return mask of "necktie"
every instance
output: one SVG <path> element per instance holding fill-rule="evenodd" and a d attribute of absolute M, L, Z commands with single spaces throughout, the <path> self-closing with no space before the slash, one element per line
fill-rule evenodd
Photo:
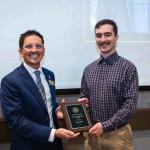
<path fill-rule="evenodd" d="M 47 108 L 50 119 L 50 127 L 54 127 L 54 124 L 52 114 L 52 107 L 50 105 L 50 101 L 46 101 L 46 99 L 45 90 L 43 85 L 41 81 L 40 72 L 41 71 L 36 71 L 34 72 L 36 76 L 36 84 L 43 99 L 45 103 L 46 107 Z"/>
<path fill-rule="evenodd" d="M 36 76 L 36 83 L 40 93 L 45 103 L 46 100 L 46 97 L 44 87 L 41 81 L 40 72 L 41 71 L 36 71 L 34 72 Z"/>

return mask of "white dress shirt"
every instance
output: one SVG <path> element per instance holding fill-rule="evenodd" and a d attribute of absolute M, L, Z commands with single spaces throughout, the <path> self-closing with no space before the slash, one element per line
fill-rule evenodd
<path fill-rule="evenodd" d="M 54 129 L 54 124 L 52 114 L 52 109 L 53 105 L 52 107 L 51 94 L 50 89 L 47 81 L 41 67 L 38 69 L 39 72 L 40 70 L 40 73 L 41 81 L 43 85 L 45 90 L 46 100 L 46 107 L 49 115 L 50 121 L 50 126 L 52 129 L 48 140 L 49 142 L 53 142 L 55 137 L 54 136 L 56 129 Z M 36 69 L 33 68 L 28 65 L 24 62 L 23 64 L 24 66 L 27 70 L 35 82 L 36 84 L 36 76 L 34 72 L 37 71 Z"/>

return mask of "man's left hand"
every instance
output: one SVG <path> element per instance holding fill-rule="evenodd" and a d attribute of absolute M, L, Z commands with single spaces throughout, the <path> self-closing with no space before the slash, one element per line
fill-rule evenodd
<path fill-rule="evenodd" d="M 90 134 L 98 136 L 102 136 L 102 135 L 104 131 L 103 132 L 103 127 L 101 123 L 99 122 L 100 123 L 96 123 L 91 129 L 90 127 L 89 134 Z"/>
<path fill-rule="evenodd" d="M 56 109 L 56 113 L 57 119 L 63 119 L 64 118 L 62 110 L 60 104 Z M 62 99 L 61 103 L 65 103 L 67 101 L 64 99 Z"/>

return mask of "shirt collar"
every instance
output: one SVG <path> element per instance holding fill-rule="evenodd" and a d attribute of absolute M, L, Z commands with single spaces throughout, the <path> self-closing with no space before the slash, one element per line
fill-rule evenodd
<path fill-rule="evenodd" d="M 101 63 L 105 62 L 109 64 L 113 64 L 119 57 L 118 53 L 115 51 L 114 53 L 105 58 L 101 55 L 99 59 L 98 64 L 102 64 Z"/>
<path fill-rule="evenodd" d="M 37 72 L 37 70 L 28 65 L 24 62 L 23 63 L 24 67 L 26 68 L 30 75 L 32 75 L 36 70 Z M 40 67 L 39 66 L 38 71 L 40 71 L 42 74 L 42 68 Z"/>

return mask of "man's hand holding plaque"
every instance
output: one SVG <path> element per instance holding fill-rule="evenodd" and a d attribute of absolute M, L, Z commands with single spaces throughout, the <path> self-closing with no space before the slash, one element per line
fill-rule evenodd
<path fill-rule="evenodd" d="M 64 119 L 64 117 L 61 107 L 61 105 L 59 105 L 56 109 L 56 113 L 57 119 L 62 120 L 60 119 Z M 66 103 L 66 100 L 64 99 L 62 99 L 61 104 L 64 103 Z"/>
<path fill-rule="evenodd" d="M 55 134 L 55 136 L 61 138 L 66 139 L 70 139 L 75 138 L 81 133 L 77 132 L 79 133 L 73 133 L 75 132 L 62 128 L 58 128 L 60 129 L 56 129 Z M 62 106 L 58 106 L 56 110 L 56 115 L 58 119 L 63 119 L 64 118 L 63 113 L 61 107 Z M 65 99 L 64 101 L 63 99 L 61 103 L 65 103 Z"/>
<path fill-rule="evenodd" d="M 64 118 L 66 125 L 68 130 L 70 130 L 74 132 L 79 132 L 86 131 L 90 129 L 92 125 L 89 117 L 85 103 L 86 103 L 88 102 L 84 99 L 79 99 L 79 101 L 75 102 L 62 102 L 59 107 L 59 109 L 57 109 L 57 117 L 60 119 Z"/>

